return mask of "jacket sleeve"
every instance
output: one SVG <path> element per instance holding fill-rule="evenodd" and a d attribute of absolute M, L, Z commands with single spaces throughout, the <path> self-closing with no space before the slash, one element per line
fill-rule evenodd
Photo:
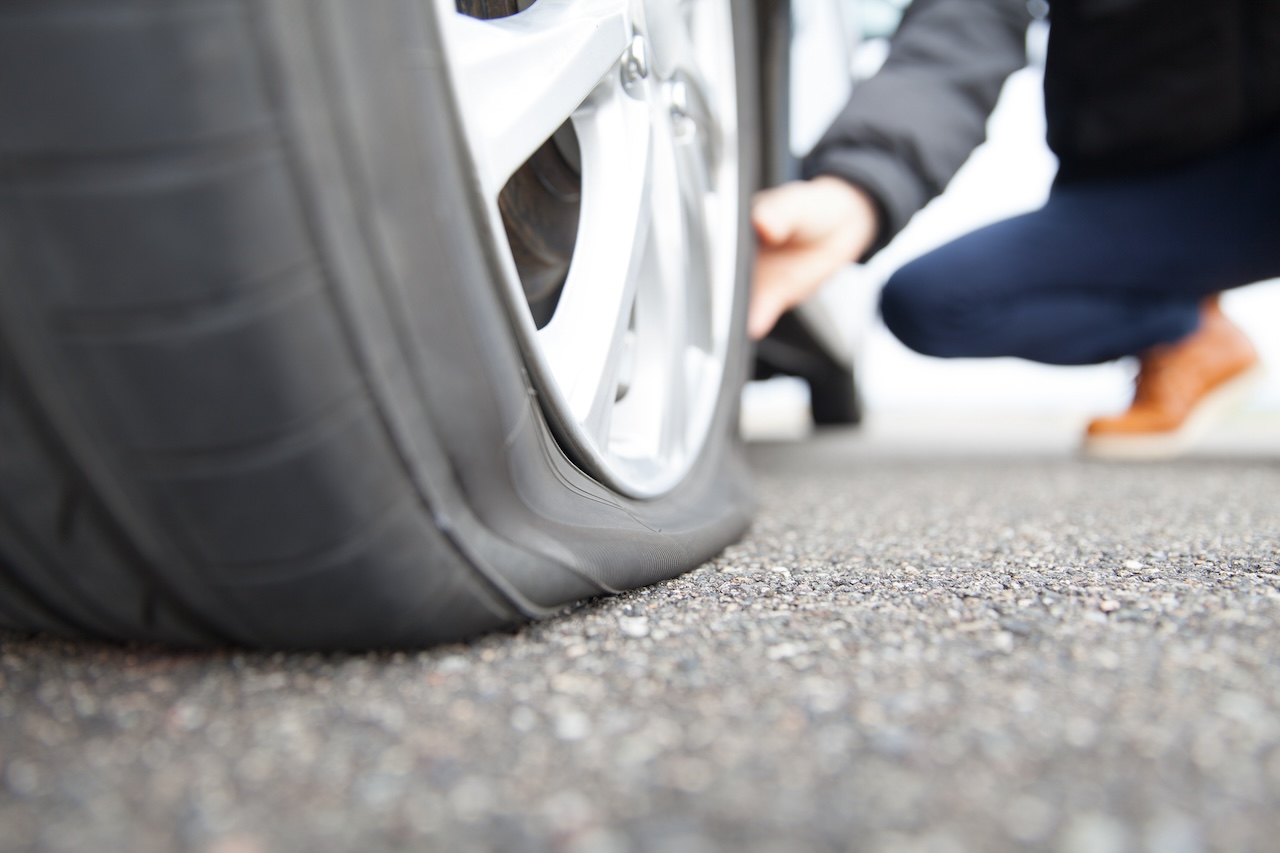
<path fill-rule="evenodd" d="M 918 210 L 941 191 L 970 154 L 984 139 L 987 119 L 1009 74 L 1025 65 L 1026 28 L 1031 19 L 1024 0 L 914 0 L 891 42 L 889 55 L 878 74 L 856 86 L 845 107 L 804 163 L 804 176 L 835 175 L 866 189 L 876 202 L 881 214 L 881 230 L 867 257 L 885 246 Z"/>

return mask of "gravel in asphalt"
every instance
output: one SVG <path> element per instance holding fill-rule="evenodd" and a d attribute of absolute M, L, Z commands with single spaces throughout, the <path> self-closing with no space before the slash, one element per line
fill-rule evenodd
<path fill-rule="evenodd" d="M 676 580 L 583 606 L 520 630 L 420 652 L 343 655 L 183 652 L 4 635 L 0 646 L 0 849 L 166 851 L 468 850 L 537 851 L 983 851 L 1038 849 L 1077 853 L 1276 850 L 1280 834 L 1280 459 L 1236 456 L 1143 466 L 1090 464 L 1062 454 L 878 454 L 856 435 L 835 433 L 798 444 L 753 446 L 761 506 L 753 531 L 717 559 Z"/>

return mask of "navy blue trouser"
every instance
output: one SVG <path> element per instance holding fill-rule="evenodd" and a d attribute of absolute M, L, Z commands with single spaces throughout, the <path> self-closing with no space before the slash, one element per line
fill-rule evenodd
<path fill-rule="evenodd" d="M 891 277 L 881 294 L 881 313 L 888 328 L 907 346 L 924 354 L 943 357 L 1014 356 L 1051 364 L 1091 364 L 1137 353 L 1153 345 L 1178 340 L 1197 328 L 1199 302 L 1209 294 L 1280 275 L 1280 128 L 1220 154 L 1159 174 L 1116 180 L 1055 184 L 1043 208 L 976 230 L 908 264 Z"/>

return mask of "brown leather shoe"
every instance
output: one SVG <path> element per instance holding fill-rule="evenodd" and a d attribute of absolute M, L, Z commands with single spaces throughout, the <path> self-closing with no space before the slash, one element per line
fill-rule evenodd
<path fill-rule="evenodd" d="M 1123 415 L 1095 419 L 1088 425 L 1083 451 L 1090 456 L 1117 459 L 1167 459 L 1183 453 L 1229 405 L 1244 397 L 1262 372 L 1257 352 L 1244 334 L 1220 310 L 1216 294 L 1203 302 L 1200 327 L 1179 342 L 1154 347 L 1142 354 L 1133 403 Z"/>

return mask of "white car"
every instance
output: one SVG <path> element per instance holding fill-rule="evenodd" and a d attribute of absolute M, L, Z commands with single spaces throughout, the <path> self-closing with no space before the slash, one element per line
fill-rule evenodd
<path fill-rule="evenodd" d="M 745 209 L 762 173 L 760 149 L 785 145 L 786 3 L 715 0 L 45 0 L 4 4 L 0 28 L 0 626 L 125 639 L 311 648 L 410 646 L 459 637 L 555 611 L 569 601 L 665 579 L 710 557 L 745 530 L 752 502 L 736 429 L 738 397 L 752 356 L 742 329 L 753 244 Z"/>

